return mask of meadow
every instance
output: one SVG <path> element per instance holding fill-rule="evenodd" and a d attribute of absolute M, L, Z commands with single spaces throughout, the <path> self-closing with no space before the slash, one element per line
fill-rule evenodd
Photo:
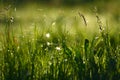
<path fill-rule="evenodd" d="M 14 8 L 12 7 L 8 10 L 3 10 L 0 16 L 0 73 L 0 80 L 107 80 L 105 79 L 112 80 L 119 80 L 120 78 L 120 27 L 119 29 L 120 23 L 119 24 L 120 19 L 119 14 L 114 12 L 110 13 L 108 12 L 101 13 L 95 8 L 89 8 L 87 7 L 83 9 L 78 7 L 72 8 L 60 8 L 36 6 L 34 4 L 33 6 L 29 5 L 28 7 Z M 114 13 L 114 15 L 111 14 Z"/>

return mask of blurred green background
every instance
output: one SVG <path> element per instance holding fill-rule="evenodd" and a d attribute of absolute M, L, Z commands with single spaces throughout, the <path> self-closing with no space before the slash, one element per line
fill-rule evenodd
<path fill-rule="evenodd" d="M 102 4 L 106 5 L 110 2 L 112 2 L 119 3 L 120 1 L 118 0 L 0 0 L 1 2 L 0 3 L 3 4 L 13 4 L 17 6 L 18 6 L 22 4 L 29 3 L 36 3 L 50 5 L 60 5 L 71 6 L 75 6 L 79 5 L 80 7 L 80 5 L 91 4 L 98 4 L 98 3 L 102 5 Z"/>
<path fill-rule="evenodd" d="M 44 20 L 46 17 L 45 23 L 48 27 L 49 25 L 49 24 L 55 21 L 57 17 L 66 16 L 63 18 L 67 17 L 71 18 L 66 20 L 67 22 L 68 20 L 68 24 L 70 23 L 70 19 L 75 17 L 80 21 L 80 15 L 79 17 L 78 12 L 81 12 L 85 17 L 88 22 L 89 27 L 87 28 L 91 28 L 96 26 L 96 22 L 95 13 L 98 13 L 102 21 L 104 26 L 108 25 L 105 23 L 108 22 L 109 26 L 110 29 L 114 27 L 114 29 L 119 30 L 119 29 L 120 13 L 119 6 L 120 0 L 0 0 L 0 24 L 5 22 L 5 17 L 9 18 L 10 17 L 14 17 L 14 24 L 18 24 L 17 23 L 24 25 L 22 24 L 26 24 L 28 26 L 29 23 L 37 23 L 41 25 L 40 20 L 41 19 L 43 18 Z M 79 23 L 82 26 L 80 22 Z"/>

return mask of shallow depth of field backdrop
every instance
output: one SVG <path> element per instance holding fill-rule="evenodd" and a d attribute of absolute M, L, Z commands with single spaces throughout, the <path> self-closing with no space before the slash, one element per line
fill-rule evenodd
<path fill-rule="evenodd" d="M 0 80 L 107 80 L 120 80 L 120 11 L 119 7 L 120 3 L 120 0 L 0 0 Z"/>

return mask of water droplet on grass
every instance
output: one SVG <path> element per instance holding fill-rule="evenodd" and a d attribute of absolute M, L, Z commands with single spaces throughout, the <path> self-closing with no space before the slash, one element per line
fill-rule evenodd
<path fill-rule="evenodd" d="M 57 23 L 53 22 L 52 25 L 53 26 Z"/>
<path fill-rule="evenodd" d="M 13 53 L 11 53 L 12 58 L 13 57 Z"/>
<path fill-rule="evenodd" d="M 47 42 L 47 45 L 50 46 L 52 44 L 49 42 Z"/>
<path fill-rule="evenodd" d="M 56 50 L 60 51 L 62 49 L 60 47 L 56 47 Z"/>
<path fill-rule="evenodd" d="M 95 37 L 95 39 L 99 39 L 99 37 Z"/>
<path fill-rule="evenodd" d="M 50 33 L 47 33 L 46 36 L 48 38 L 50 38 Z"/>
<path fill-rule="evenodd" d="M 10 51 L 9 49 L 8 52 Z"/>
<path fill-rule="evenodd" d="M 65 62 L 67 62 L 67 59 L 64 59 Z"/>

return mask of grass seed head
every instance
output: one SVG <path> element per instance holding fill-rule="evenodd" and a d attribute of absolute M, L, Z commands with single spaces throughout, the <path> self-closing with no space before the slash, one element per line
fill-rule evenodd
<path fill-rule="evenodd" d="M 79 12 L 78 11 L 79 16 L 83 19 L 85 26 L 87 26 L 87 22 L 88 22 L 85 17 L 84 15 Z"/>

